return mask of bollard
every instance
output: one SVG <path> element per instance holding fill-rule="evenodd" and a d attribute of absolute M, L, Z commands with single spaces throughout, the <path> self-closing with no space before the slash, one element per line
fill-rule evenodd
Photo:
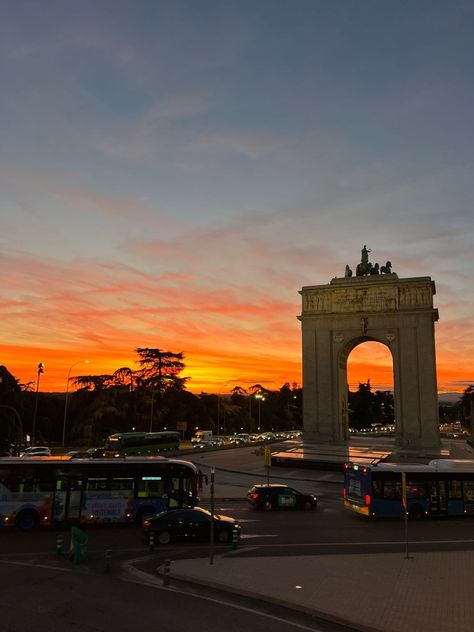
<path fill-rule="evenodd" d="M 149 544 L 149 550 L 152 551 L 154 550 L 154 532 L 150 530 L 148 538 Z"/>
<path fill-rule="evenodd" d="M 63 551 L 63 536 L 58 534 L 56 544 L 57 555 L 62 555 Z"/>
<path fill-rule="evenodd" d="M 234 528 L 232 531 L 232 549 L 235 550 L 238 548 L 239 535 L 237 529 Z"/>
<path fill-rule="evenodd" d="M 165 560 L 164 564 L 163 575 L 163 584 L 164 586 L 168 586 L 170 582 L 170 567 L 171 563 L 170 560 Z"/>
<path fill-rule="evenodd" d="M 105 553 L 105 572 L 108 573 L 110 572 L 111 568 L 111 560 L 112 554 L 111 550 L 106 550 Z"/>

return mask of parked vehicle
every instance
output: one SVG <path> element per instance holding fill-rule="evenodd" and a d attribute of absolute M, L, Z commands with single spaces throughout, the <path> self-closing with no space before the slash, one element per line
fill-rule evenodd
<path fill-rule="evenodd" d="M 193 443 L 192 446 L 193 448 L 198 449 L 202 449 L 206 448 L 213 447 L 213 442 L 209 441 L 198 441 L 200 442 Z"/>
<path fill-rule="evenodd" d="M 50 448 L 43 446 L 30 446 L 20 453 L 20 457 L 26 457 L 47 456 L 51 456 L 51 452 Z"/>
<path fill-rule="evenodd" d="M 199 430 L 195 432 L 195 434 L 191 439 L 192 444 L 204 441 L 208 441 L 212 440 L 213 436 L 213 434 L 212 430 Z"/>
<path fill-rule="evenodd" d="M 210 541 L 210 529 L 212 514 L 203 508 L 197 507 L 192 509 L 180 509 L 163 512 L 143 520 L 143 527 L 145 535 L 149 539 L 149 534 L 153 532 L 155 542 L 165 545 L 175 540 L 196 541 Z M 222 543 L 231 542 L 233 535 L 233 531 L 237 532 L 237 537 L 240 538 L 241 527 L 237 520 L 229 516 L 214 514 L 214 532 L 216 541 Z"/>
<path fill-rule="evenodd" d="M 309 494 L 304 494 L 284 484 L 256 484 L 247 492 L 247 500 L 251 505 L 257 509 L 262 509 L 267 511 L 279 508 L 289 508 L 311 510 L 317 508 L 317 496 Z"/>

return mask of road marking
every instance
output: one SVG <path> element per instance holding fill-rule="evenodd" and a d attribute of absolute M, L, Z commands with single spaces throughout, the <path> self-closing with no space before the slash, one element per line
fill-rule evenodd
<path fill-rule="evenodd" d="M 274 537 L 278 537 L 278 534 L 242 534 L 240 539 L 249 539 L 262 537 L 263 538 Z"/>
<path fill-rule="evenodd" d="M 335 546 L 339 547 L 362 546 L 368 546 L 379 545 L 383 546 L 392 545 L 405 545 L 407 541 L 373 541 L 371 542 L 337 542 L 313 543 L 265 544 L 257 545 L 260 547 L 269 547 L 278 548 L 286 547 L 290 548 L 295 547 L 331 547 Z M 413 541 L 409 541 L 408 544 L 413 545 L 450 544 L 474 544 L 474 540 L 470 539 L 471 540 L 435 540 Z M 272 537 L 267 535 L 242 535 L 241 538 Z"/>
<path fill-rule="evenodd" d="M 45 564 L 40 564 L 36 563 L 32 560 L 28 562 L 13 561 L 7 560 L 0 560 L 0 563 L 7 564 L 24 566 L 28 566 L 36 568 L 42 568 L 59 571 L 67 572 L 71 572 L 72 568 L 65 568 L 57 566 Z"/>

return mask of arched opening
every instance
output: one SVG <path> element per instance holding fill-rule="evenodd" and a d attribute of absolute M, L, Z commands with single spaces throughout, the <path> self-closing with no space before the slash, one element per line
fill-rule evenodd
<path fill-rule="evenodd" d="M 340 380 L 341 407 L 343 430 L 345 436 L 350 432 L 374 432 L 383 428 L 383 432 L 393 431 L 395 423 L 394 366 L 391 350 L 387 345 L 371 337 L 361 336 L 349 342 L 342 351 L 339 364 Z"/>

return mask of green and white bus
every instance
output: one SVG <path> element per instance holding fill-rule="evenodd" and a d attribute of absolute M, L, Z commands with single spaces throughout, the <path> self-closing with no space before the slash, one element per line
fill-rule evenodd
<path fill-rule="evenodd" d="M 202 477 L 192 463 L 181 460 L 162 457 L 134 457 L 91 459 L 74 459 L 67 456 L 26 458 L 14 457 L 0 458 L 0 527 L 16 526 L 25 531 L 39 526 L 52 524 L 141 523 L 144 516 L 174 508 L 193 507 L 198 503 L 198 491 L 202 484 Z"/>
<path fill-rule="evenodd" d="M 152 433 L 140 432 L 117 433 L 109 436 L 105 443 L 105 456 L 149 456 L 156 455 L 164 451 L 175 451 L 179 449 L 180 441 L 180 437 L 179 432 L 173 431 L 165 431 Z"/>

